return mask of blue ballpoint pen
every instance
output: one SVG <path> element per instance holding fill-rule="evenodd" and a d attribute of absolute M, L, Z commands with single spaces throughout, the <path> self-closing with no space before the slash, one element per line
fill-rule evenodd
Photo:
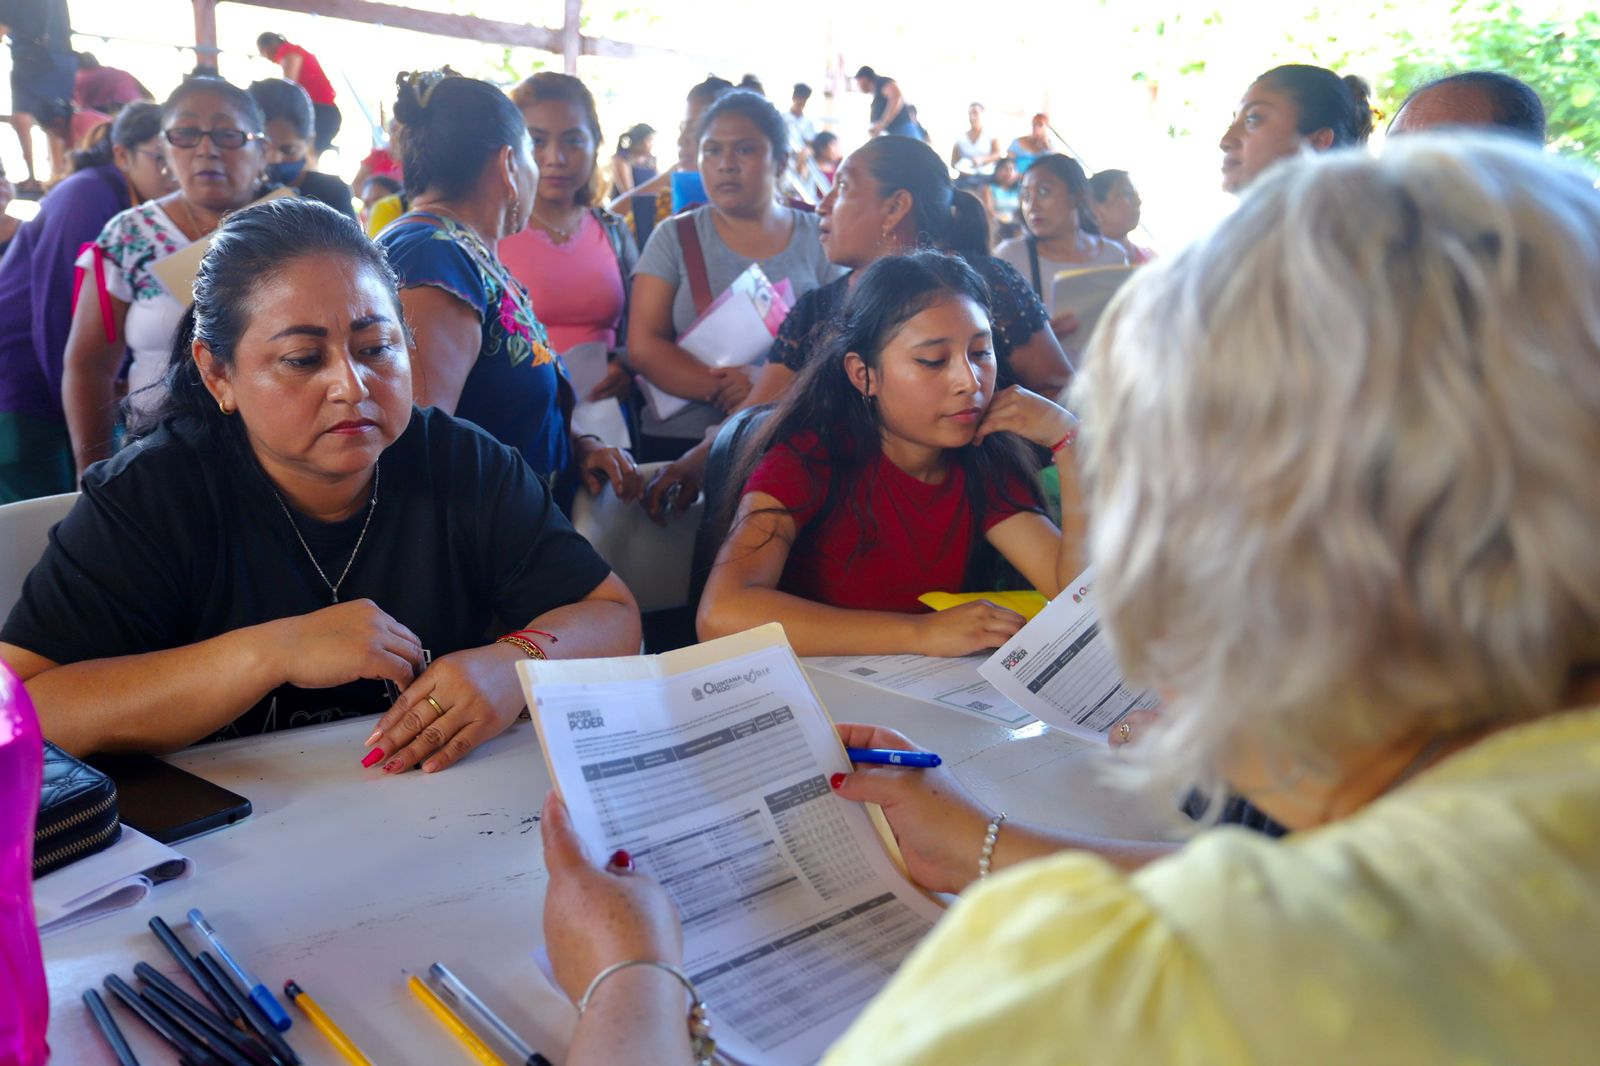
<path fill-rule="evenodd" d="M 852 748 L 845 749 L 851 762 L 868 764 L 901 766 L 911 768 L 931 768 L 940 766 L 943 762 L 937 754 L 925 752 L 870 748 Z"/>
<path fill-rule="evenodd" d="M 198 908 L 187 911 L 187 918 L 191 926 L 206 939 L 222 961 L 234 974 L 246 991 L 249 997 L 278 1031 L 287 1031 L 291 1026 L 291 1020 L 274 996 L 261 981 L 245 969 L 220 941 L 213 927 Z"/>

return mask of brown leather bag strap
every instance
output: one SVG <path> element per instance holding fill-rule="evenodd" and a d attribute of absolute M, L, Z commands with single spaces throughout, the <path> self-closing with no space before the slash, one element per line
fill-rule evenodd
<path fill-rule="evenodd" d="M 685 269 L 697 315 L 703 315 L 711 305 L 713 298 L 703 249 L 696 230 L 693 211 L 679 214 L 674 219 L 683 257 Z"/>

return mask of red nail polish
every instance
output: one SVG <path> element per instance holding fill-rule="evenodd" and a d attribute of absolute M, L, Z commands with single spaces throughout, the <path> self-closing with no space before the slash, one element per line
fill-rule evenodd
<path fill-rule="evenodd" d="M 830 779 L 830 785 L 834 790 L 838 790 L 842 785 L 846 775 L 842 773 L 834 773 Z"/>
<path fill-rule="evenodd" d="M 383 754 L 382 749 L 374 746 L 361 761 L 361 765 L 365 768 L 370 768 L 383 758 Z"/>
<path fill-rule="evenodd" d="M 610 858 L 609 865 L 618 869 L 631 872 L 634 868 L 634 864 L 630 855 L 626 850 L 618 849 Z"/>
<path fill-rule="evenodd" d="M 383 772 L 387 774 L 392 774 L 398 772 L 401 768 L 398 760 L 392 760 L 383 767 Z"/>

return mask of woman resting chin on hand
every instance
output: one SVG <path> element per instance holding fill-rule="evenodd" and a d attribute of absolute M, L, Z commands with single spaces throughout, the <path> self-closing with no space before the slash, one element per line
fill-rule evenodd
<path fill-rule="evenodd" d="M 116 458 L 94 466 L 0 634 L 0 654 L 27 683 L 47 736 L 70 751 L 169 751 L 192 743 L 388 711 L 362 751 L 369 767 L 442 769 L 506 727 L 524 706 L 513 663 L 529 654 L 583 658 L 636 652 L 640 638 L 638 610 L 628 590 L 550 502 L 548 491 L 516 454 L 470 424 L 412 406 L 411 353 L 393 273 L 354 221 L 312 200 L 281 199 L 240 211 L 223 223 L 198 271 L 193 309 L 184 319 L 167 377 L 169 399 Z M 526 629 L 515 640 L 485 644 L 485 632 Z"/>
<path fill-rule="evenodd" d="M 702 640 L 778 620 L 799 655 L 915 653 L 955 657 L 1000 646 L 1024 624 L 1023 616 L 983 600 L 933 614 L 917 602 L 925 591 L 964 589 L 972 551 L 982 538 L 1042 592 L 1052 597 L 1081 571 L 1082 536 L 1071 447 L 1076 420 L 1058 405 L 1017 386 L 994 392 L 996 372 L 986 285 L 960 258 L 928 251 L 880 259 L 864 272 L 843 312 L 844 325 L 829 351 L 812 361 L 763 430 L 745 472 L 744 493 L 702 598 L 697 624 Z M 1063 487 L 1063 527 L 1045 517 L 1026 442 L 1052 449 Z"/>

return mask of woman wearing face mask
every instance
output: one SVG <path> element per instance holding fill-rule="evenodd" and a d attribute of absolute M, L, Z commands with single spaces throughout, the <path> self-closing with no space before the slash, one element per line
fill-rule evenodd
<path fill-rule="evenodd" d="M 619 401 L 631 389 L 631 380 L 619 357 L 625 336 L 628 283 L 639 254 L 627 221 L 597 206 L 599 180 L 597 157 L 601 136 L 593 96 L 578 78 L 554 72 L 542 72 L 523 81 L 511 94 L 529 131 L 540 176 L 528 227 L 500 241 L 498 253 L 514 278 L 526 285 L 537 318 L 547 327 L 553 347 L 565 357 L 581 346 L 603 344 L 608 362 L 602 380 L 576 399 L 573 425 L 617 448 L 631 443 Z"/>
<path fill-rule="evenodd" d="M 214 231 L 225 214 L 247 204 L 256 196 L 263 170 L 262 120 L 259 109 L 246 91 L 218 78 L 202 76 L 185 80 L 161 106 L 166 156 L 178 183 L 178 190 L 113 217 L 77 262 L 83 270 L 66 351 L 62 395 L 78 474 L 113 451 L 116 408 L 116 383 L 126 352 L 132 355 L 127 378 L 130 404 L 138 410 L 159 403 L 159 388 L 140 394 L 146 386 L 159 385 L 184 303 L 172 295 L 152 267 Z"/>
<path fill-rule="evenodd" d="M 393 274 L 354 221 L 306 198 L 283 198 L 228 217 L 198 269 L 193 304 L 174 341 L 162 408 L 130 427 L 138 442 L 85 476 L 83 495 L 58 528 L 0 634 L 0 655 L 27 681 L 48 737 L 72 751 L 168 751 L 190 744 L 384 712 L 369 740 L 349 756 L 349 767 L 440 770 L 510 725 L 525 703 L 512 665 L 523 657 L 614 656 L 638 649 L 639 615 L 626 588 L 552 504 L 547 489 L 516 454 L 473 425 L 412 404 L 410 345 Z M 383 681 L 403 690 L 392 708 Z M 485 635 L 516 626 L 502 641 Z"/>
<path fill-rule="evenodd" d="M 779 205 L 776 185 L 787 164 L 788 128 L 778 111 L 764 98 L 743 90 L 724 94 L 706 110 L 698 129 L 699 169 L 711 202 L 658 227 L 644 250 L 635 273 L 630 318 L 628 360 L 633 369 L 666 393 L 693 401 L 687 408 L 663 420 L 645 407 L 640 457 L 647 461 L 678 458 L 745 400 L 756 373 L 751 367 L 713 369 L 676 343 L 710 303 L 754 262 L 775 285 L 787 278 L 797 299 L 837 275 L 817 240 L 817 216 Z"/>
<path fill-rule="evenodd" d="M 251 83 L 248 91 L 262 111 L 264 121 L 266 174 L 268 182 L 289 187 L 355 218 L 351 187 L 334 175 L 316 171 L 316 154 L 313 150 L 315 130 L 315 111 L 310 97 L 302 86 L 286 79 L 268 79 Z"/>
<path fill-rule="evenodd" d="M 847 298 L 868 266 L 884 257 L 927 246 L 962 256 L 988 286 L 998 387 L 1017 384 L 1045 396 L 1057 396 L 1070 381 L 1070 366 L 1049 326 L 1044 306 L 1015 268 L 987 253 L 987 223 L 981 203 L 969 193 L 955 188 L 943 161 L 924 143 L 904 136 L 872 139 L 847 158 L 818 210 L 821 243 L 830 262 L 852 271 L 801 298 L 780 329 L 752 391 L 741 407 L 774 402 L 785 395 L 840 321 Z M 670 502 L 679 511 L 691 504 L 711 446 L 707 441 L 677 461 L 647 493 L 646 505 L 659 519 L 669 503 L 658 490 L 675 477 L 685 485 Z"/>
<path fill-rule="evenodd" d="M 1004 644 L 1025 622 L 1020 614 L 980 601 L 942 612 L 927 611 L 917 600 L 925 591 L 964 591 L 968 567 L 980 540 L 992 546 L 1048 597 L 1081 572 L 1081 521 L 1074 513 L 1061 529 L 1044 515 L 1027 443 L 1050 449 L 1064 485 L 1075 484 L 1071 462 L 1075 420 L 1055 403 L 1015 386 L 998 391 L 989 288 L 960 258 L 926 251 L 881 259 L 862 273 L 826 352 L 813 360 L 760 434 L 744 466 L 743 495 L 701 599 L 697 629 L 703 640 L 777 620 L 799 655 L 915 653 L 957 657 Z"/>
<path fill-rule="evenodd" d="M 1270 69 L 1249 86 L 1219 146 L 1222 152 L 1222 188 L 1229 193 L 1240 193 L 1273 163 L 1306 152 L 1320 152 L 1339 147 L 1365 145 L 1374 126 L 1369 86 L 1355 75 L 1340 76 L 1324 68 L 1293 63 Z"/>
<path fill-rule="evenodd" d="M 161 107 L 153 103 L 134 103 L 124 107 L 99 141 L 72 156 L 74 171 L 45 197 L 35 218 L 19 228 L 16 251 L 0 263 L 0 503 L 71 491 L 75 483 L 72 451 L 63 409 L 61 384 L 65 350 L 72 321 L 74 263 L 84 245 L 94 241 L 108 221 L 119 212 L 170 192 L 175 186 L 161 148 Z"/>
<path fill-rule="evenodd" d="M 418 405 L 434 406 L 474 422 L 520 452 L 536 472 L 556 486 L 558 499 L 570 499 L 578 475 L 592 485 L 607 479 L 619 494 L 636 493 L 637 471 L 628 455 L 595 439 L 574 435 L 567 418 L 573 403 L 572 387 L 522 284 L 513 278 L 494 250 L 498 242 L 527 226 L 540 177 L 521 112 L 500 90 L 486 82 L 438 71 L 401 76 L 395 111 L 411 211 L 388 226 L 379 237 L 399 278 L 406 318 L 416 332 L 414 383 Z"/>

